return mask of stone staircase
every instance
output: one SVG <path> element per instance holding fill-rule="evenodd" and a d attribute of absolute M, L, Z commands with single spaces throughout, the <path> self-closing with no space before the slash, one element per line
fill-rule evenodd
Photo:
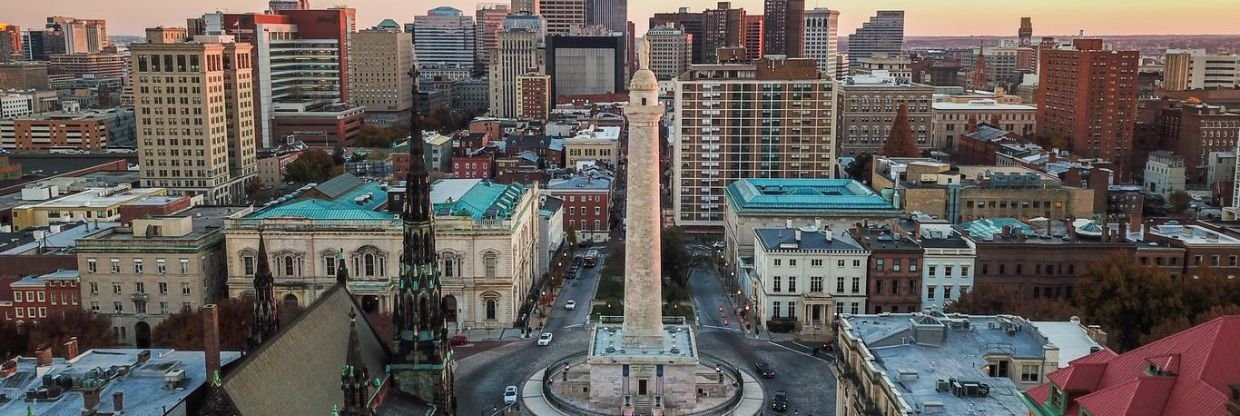
<path fill-rule="evenodd" d="M 653 416 L 653 401 L 652 396 L 638 396 L 634 396 L 632 401 L 634 410 L 633 412 L 634 416 Z"/>

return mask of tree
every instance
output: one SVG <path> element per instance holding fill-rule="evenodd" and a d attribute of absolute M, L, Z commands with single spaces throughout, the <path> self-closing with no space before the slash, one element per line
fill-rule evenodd
<path fill-rule="evenodd" d="M 389 129 L 385 129 L 370 125 L 364 125 L 359 131 L 353 144 L 358 147 L 380 147 L 387 148 L 391 147 L 392 140 L 395 137 Z"/>
<path fill-rule="evenodd" d="M 565 231 L 565 237 L 567 242 L 570 249 L 577 246 L 578 241 L 577 232 L 575 226 L 570 222 Z"/>
<path fill-rule="evenodd" d="M 859 181 L 864 183 L 869 184 L 870 178 L 871 165 L 873 160 L 873 156 L 867 153 L 863 153 L 855 158 L 853 162 L 845 168 L 845 171 L 851 179 Z"/>
<path fill-rule="evenodd" d="M 252 199 L 263 189 L 264 183 L 261 178 L 256 176 L 247 184 L 246 189 L 247 194 Z"/>
<path fill-rule="evenodd" d="M 115 345 L 111 320 L 107 315 L 96 314 L 83 309 L 71 309 L 58 314 L 49 314 L 48 318 L 40 321 L 37 325 L 30 326 L 27 347 L 27 351 L 32 352 L 41 346 L 49 345 L 57 349 L 72 337 L 77 337 L 80 351 L 84 351 L 95 348 L 109 347 Z"/>
<path fill-rule="evenodd" d="M 296 160 L 286 166 L 286 179 L 295 182 L 321 182 L 335 175 L 337 170 L 337 166 L 334 162 L 332 156 L 320 149 L 314 149 L 305 152 Z"/>
<path fill-rule="evenodd" d="M 946 306 L 944 311 L 977 315 L 1011 314 L 1021 316 L 1033 320 L 1041 320 L 1052 321 L 1067 320 L 1070 316 L 1078 315 L 1078 311 L 1069 303 L 1063 300 L 1043 298 L 1033 299 L 1025 299 L 1018 289 L 991 283 L 980 283 L 971 291 L 961 294 L 959 298 Z"/>
<path fill-rule="evenodd" d="M 1170 194 L 1168 198 L 1173 213 L 1183 213 L 1190 207 L 1191 197 L 1187 192 L 1180 190 L 1182 191 L 1176 191 Z"/>
<path fill-rule="evenodd" d="M 0 361 L 8 360 L 14 356 L 26 353 L 28 342 L 28 331 L 24 331 L 20 330 L 14 321 L 4 320 L 0 320 Z"/>
<path fill-rule="evenodd" d="M 881 151 L 882 155 L 890 157 L 917 157 L 921 154 L 918 149 L 910 123 L 906 104 L 901 104 L 899 108 L 890 133 Z"/>
<path fill-rule="evenodd" d="M 1078 279 L 1073 300 L 1087 318 L 1103 326 L 1109 334 L 1109 339 L 1117 350 L 1126 351 L 1139 346 L 1142 336 L 1151 332 L 1152 328 L 1167 320 L 1184 315 L 1185 309 L 1180 282 L 1173 281 L 1169 274 L 1163 270 L 1144 266 L 1132 261 L 1127 255 L 1118 252 L 1087 266 Z"/>
<path fill-rule="evenodd" d="M 152 330 L 152 346 L 189 350 L 200 350 L 204 349 L 203 338 L 204 330 L 202 309 L 179 312 L 168 317 Z M 216 303 L 219 323 L 221 349 L 225 350 L 242 351 L 246 349 L 253 310 L 253 301 L 248 298 L 229 298 Z"/>

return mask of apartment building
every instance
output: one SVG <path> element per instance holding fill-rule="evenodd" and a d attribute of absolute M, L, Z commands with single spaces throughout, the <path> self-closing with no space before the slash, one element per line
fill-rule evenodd
<path fill-rule="evenodd" d="M 767 228 L 754 230 L 754 272 L 751 277 L 755 322 L 769 330 L 799 328 L 799 335 L 815 336 L 829 335 L 836 315 L 865 313 L 868 293 L 866 275 L 870 252 L 845 232 L 836 233 L 829 229 L 820 229 L 814 226 Z"/>
<path fill-rule="evenodd" d="M 642 39 L 650 45 L 650 68 L 655 74 L 658 81 L 668 81 L 680 75 L 688 69 L 692 59 L 692 37 L 683 29 L 668 24 L 664 26 L 651 27 Z"/>
<path fill-rule="evenodd" d="M 900 106 L 906 105 L 908 113 L 908 119 L 918 148 L 925 149 L 934 148 L 935 144 L 930 140 L 933 115 L 931 104 L 934 91 L 932 86 L 911 83 L 906 79 L 896 77 L 886 70 L 876 70 L 868 75 L 857 75 L 846 78 L 840 84 L 841 102 L 837 112 L 839 123 L 837 129 L 840 155 L 879 154 L 890 133 Z"/>
<path fill-rule="evenodd" d="M 389 127 L 406 121 L 408 111 L 414 104 L 414 99 L 410 74 L 414 64 L 412 51 L 408 46 L 412 41 L 412 34 L 393 30 L 371 29 L 352 34 L 352 44 L 349 77 L 350 96 L 353 105 L 365 107 L 365 124 L 383 127 Z"/>

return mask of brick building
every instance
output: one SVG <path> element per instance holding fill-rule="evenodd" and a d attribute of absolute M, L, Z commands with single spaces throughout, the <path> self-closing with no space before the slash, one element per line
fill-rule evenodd
<path fill-rule="evenodd" d="M 133 110 L 111 109 L 108 110 L 90 110 L 82 112 L 57 112 L 5 120 L 0 120 L 0 147 L 21 150 L 74 149 L 85 150 L 101 150 L 108 147 L 135 146 L 135 120 Z"/>
<path fill-rule="evenodd" d="M 875 70 L 871 74 L 850 77 L 839 84 L 841 97 L 836 130 L 840 155 L 876 154 L 881 150 L 892 129 L 900 104 L 907 105 L 909 123 L 918 147 L 922 149 L 943 147 L 930 140 L 933 116 L 932 101 L 934 90 L 933 86 L 914 84 L 897 78 L 886 70 Z"/>
<path fill-rule="evenodd" d="M 61 315 L 65 312 L 80 309 L 80 294 L 78 272 L 72 269 L 64 269 L 41 275 L 33 275 L 18 279 L 8 279 L 0 281 L 0 285 L 7 285 L 7 288 L 0 288 L 0 315 L 7 321 L 19 324 L 40 322 L 40 320 Z M 12 297 L 5 297 L 6 292 Z"/>
<path fill-rule="evenodd" d="M 1179 261 L 1180 267 L 1178 271 L 1180 276 L 1204 277 L 1203 274 L 1212 273 L 1217 277 L 1230 279 L 1240 275 L 1240 239 L 1199 225 L 1166 223 L 1148 228 L 1145 236 L 1146 240 L 1185 250 L 1184 257 Z"/>
<path fill-rule="evenodd" d="M 1231 112 L 1224 106 L 1205 104 L 1199 100 L 1190 98 L 1189 100 L 1175 102 L 1160 111 L 1157 126 L 1159 133 L 1159 148 L 1169 150 L 1183 157 L 1186 181 L 1191 184 L 1205 184 L 1207 178 L 1210 152 L 1234 152 L 1240 133 L 1240 113 Z"/>
<path fill-rule="evenodd" d="M 612 193 L 614 189 L 614 182 L 609 173 L 590 172 L 582 175 L 576 175 L 565 178 L 556 178 L 549 181 L 546 188 L 546 193 L 563 200 L 564 220 L 565 230 L 576 229 L 578 241 L 604 242 L 610 240 Z"/>
<path fill-rule="evenodd" d="M 1042 49 L 1039 61 L 1041 66 L 1039 84 L 1036 97 L 1037 109 L 1037 131 L 1039 136 L 1061 136 L 1066 138 L 1072 152 L 1086 157 L 1106 159 L 1115 162 L 1121 178 L 1129 178 L 1134 167 L 1131 160 L 1137 105 L 1137 79 L 1139 51 L 1105 51 L 1102 39 L 1074 39 L 1071 48 L 1059 49 Z"/>
<path fill-rule="evenodd" d="M 493 152 L 481 152 L 467 156 L 463 156 L 457 155 L 452 158 L 452 165 L 454 178 L 461 179 L 489 179 L 493 177 L 494 173 L 494 165 L 496 157 Z"/>
<path fill-rule="evenodd" d="M 921 311 L 921 291 L 922 281 L 919 266 L 922 262 L 923 250 L 919 242 L 906 236 L 899 228 L 888 226 L 880 227 L 876 225 L 858 224 L 848 232 L 870 253 L 866 279 L 868 292 L 865 313 L 904 312 L 908 313 Z"/>
<path fill-rule="evenodd" d="M 551 76 L 531 72 L 516 78 L 517 85 L 516 92 L 517 109 L 516 118 L 521 119 L 546 120 L 551 106 Z"/>

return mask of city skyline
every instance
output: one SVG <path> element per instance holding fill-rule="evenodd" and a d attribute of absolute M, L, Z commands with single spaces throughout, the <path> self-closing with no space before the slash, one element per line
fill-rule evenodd
<path fill-rule="evenodd" d="M 903 0 L 846 1 L 828 2 L 818 0 L 806 2 L 806 9 L 825 7 L 840 10 L 841 37 L 851 33 L 878 10 L 897 9 L 906 11 L 906 36 L 1015 36 L 1022 15 L 1032 17 L 1035 36 L 1076 34 L 1083 29 L 1088 36 L 1151 35 L 1238 34 L 1233 22 L 1240 18 L 1240 6 L 1225 0 L 1208 0 L 1178 4 L 1178 14 L 1159 14 L 1157 19 L 1148 19 L 1160 6 L 1149 0 L 1120 3 L 1116 1 L 1071 2 L 1067 0 L 1052 0 L 1033 2 L 972 15 L 962 14 L 960 10 L 984 10 L 993 3 L 982 0 L 948 0 L 953 7 L 945 7 L 944 2 L 926 3 Z M 110 34 L 140 36 L 144 28 L 159 26 L 184 26 L 186 18 L 217 10 L 235 13 L 259 12 L 267 8 L 266 2 L 259 0 L 227 0 L 160 3 L 156 8 L 141 0 L 117 0 L 110 2 L 92 2 L 84 0 L 55 0 L 39 6 L 9 11 L 5 18 L 8 22 L 23 27 L 41 27 L 47 16 L 63 15 L 86 16 L 108 20 Z M 357 9 L 359 28 L 372 26 L 387 18 L 409 23 L 415 15 L 422 15 L 432 8 L 440 6 L 454 7 L 472 13 L 479 1 L 443 0 L 421 4 L 406 3 L 394 4 L 380 0 L 356 0 L 345 4 L 317 0 L 310 3 L 312 8 L 326 8 L 342 4 Z M 673 12 L 682 5 L 696 11 L 715 7 L 715 0 L 701 0 L 674 5 L 648 0 L 632 0 L 629 5 L 629 20 L 633 21 L 639 34 L 646 31 L 648 18 L 658 12 Z M 764 4 L 759 0 L 740 0 L 731 3 L 748 11 L 761 12 Z M 1104 12 L 1110 19 L 1095 19 Z M 958 24 L 967 19 L 971 24 Z"/>

